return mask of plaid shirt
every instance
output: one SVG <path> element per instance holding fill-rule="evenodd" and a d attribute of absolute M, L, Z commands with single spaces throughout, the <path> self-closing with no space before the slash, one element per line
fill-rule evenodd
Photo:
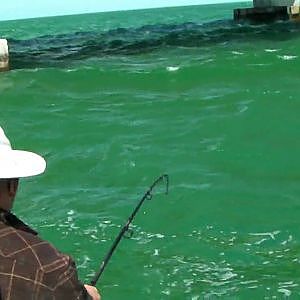
<path fill-rule="evenodd" d="M 78 279 L 75 263 L 69 256 L 59 253 L 53 246 L 39 238 L 36 232 L 29 227 L 12 214 L 1 210 L 0 213 L 0 282 L 1 300 L 85 300 L 91 299 L 83 285 Z"/>

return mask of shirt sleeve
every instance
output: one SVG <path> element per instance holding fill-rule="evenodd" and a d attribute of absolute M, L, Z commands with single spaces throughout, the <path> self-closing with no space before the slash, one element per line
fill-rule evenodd
<path fill-rule="evenodd" d="M 53 299 L 58 300 L 64 300 L 68 299 L 73 300 L 92 300 L 91 296 L 87 292 L 87 291 L 82 283 L 79 279 L 75 263 L 69 256 L 63 255 L 62 262 L 58 268 L 53 272 L 52 271 L 51 277 L 56 279 L 53 288 Z"/>

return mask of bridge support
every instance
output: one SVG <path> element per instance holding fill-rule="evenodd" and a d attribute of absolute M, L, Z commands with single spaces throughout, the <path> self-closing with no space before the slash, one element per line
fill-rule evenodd
<path fill-rule="evenodd" d="M 237 9 L 234 10 L 234 20 L 239 21 L 267 22 L 270 22 L 278 20 L 286 20 L 295 19 L 300 20 L 300 0 L 253 0 L 253 8 Z"/>
<path fill-rule="evenodd" d="M 3 71 L 8 71 L 9 69 L 9 57 L 8 44 L 6 39 L 0 39 L 0 72 Z"/>

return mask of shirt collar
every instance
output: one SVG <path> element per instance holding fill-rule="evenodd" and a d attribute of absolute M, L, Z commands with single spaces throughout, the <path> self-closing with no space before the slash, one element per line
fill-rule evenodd
<path fill-rule="evenodd" d="M 14 227 L 15 229 L 24 231 L 30 233 L 34 235 L 38 235 L 38 233 L 26 224 L 13 214 L 11 212 L 4 210 L 0 208 L 0 221 L 1 221 L 7 225 L 10 226 Z"/>

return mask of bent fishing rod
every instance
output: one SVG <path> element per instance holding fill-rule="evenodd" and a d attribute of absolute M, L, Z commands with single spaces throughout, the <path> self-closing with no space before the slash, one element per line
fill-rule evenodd
<path fill-rule="evenodd" d="M 145 200 L 151 200 L 153 196 L 153 190 L 159 183 L 164 182 L 165 182 L 166 186 L 166 194 L 168 194 L 169 186 L 169 177 L 166 173 L 157 178 L 143 196 L 128 219 L 126 223 L 122 228 L 118 235 L 115 239 L 110 249 L 101 264 L 99 270 L 95 275 L 90 284 L 90 285 L 95 286 L 103 273 L 114 252 L 122 239 L 125 235 L 130 229 L 130 225 L 141 207 Z"/>

